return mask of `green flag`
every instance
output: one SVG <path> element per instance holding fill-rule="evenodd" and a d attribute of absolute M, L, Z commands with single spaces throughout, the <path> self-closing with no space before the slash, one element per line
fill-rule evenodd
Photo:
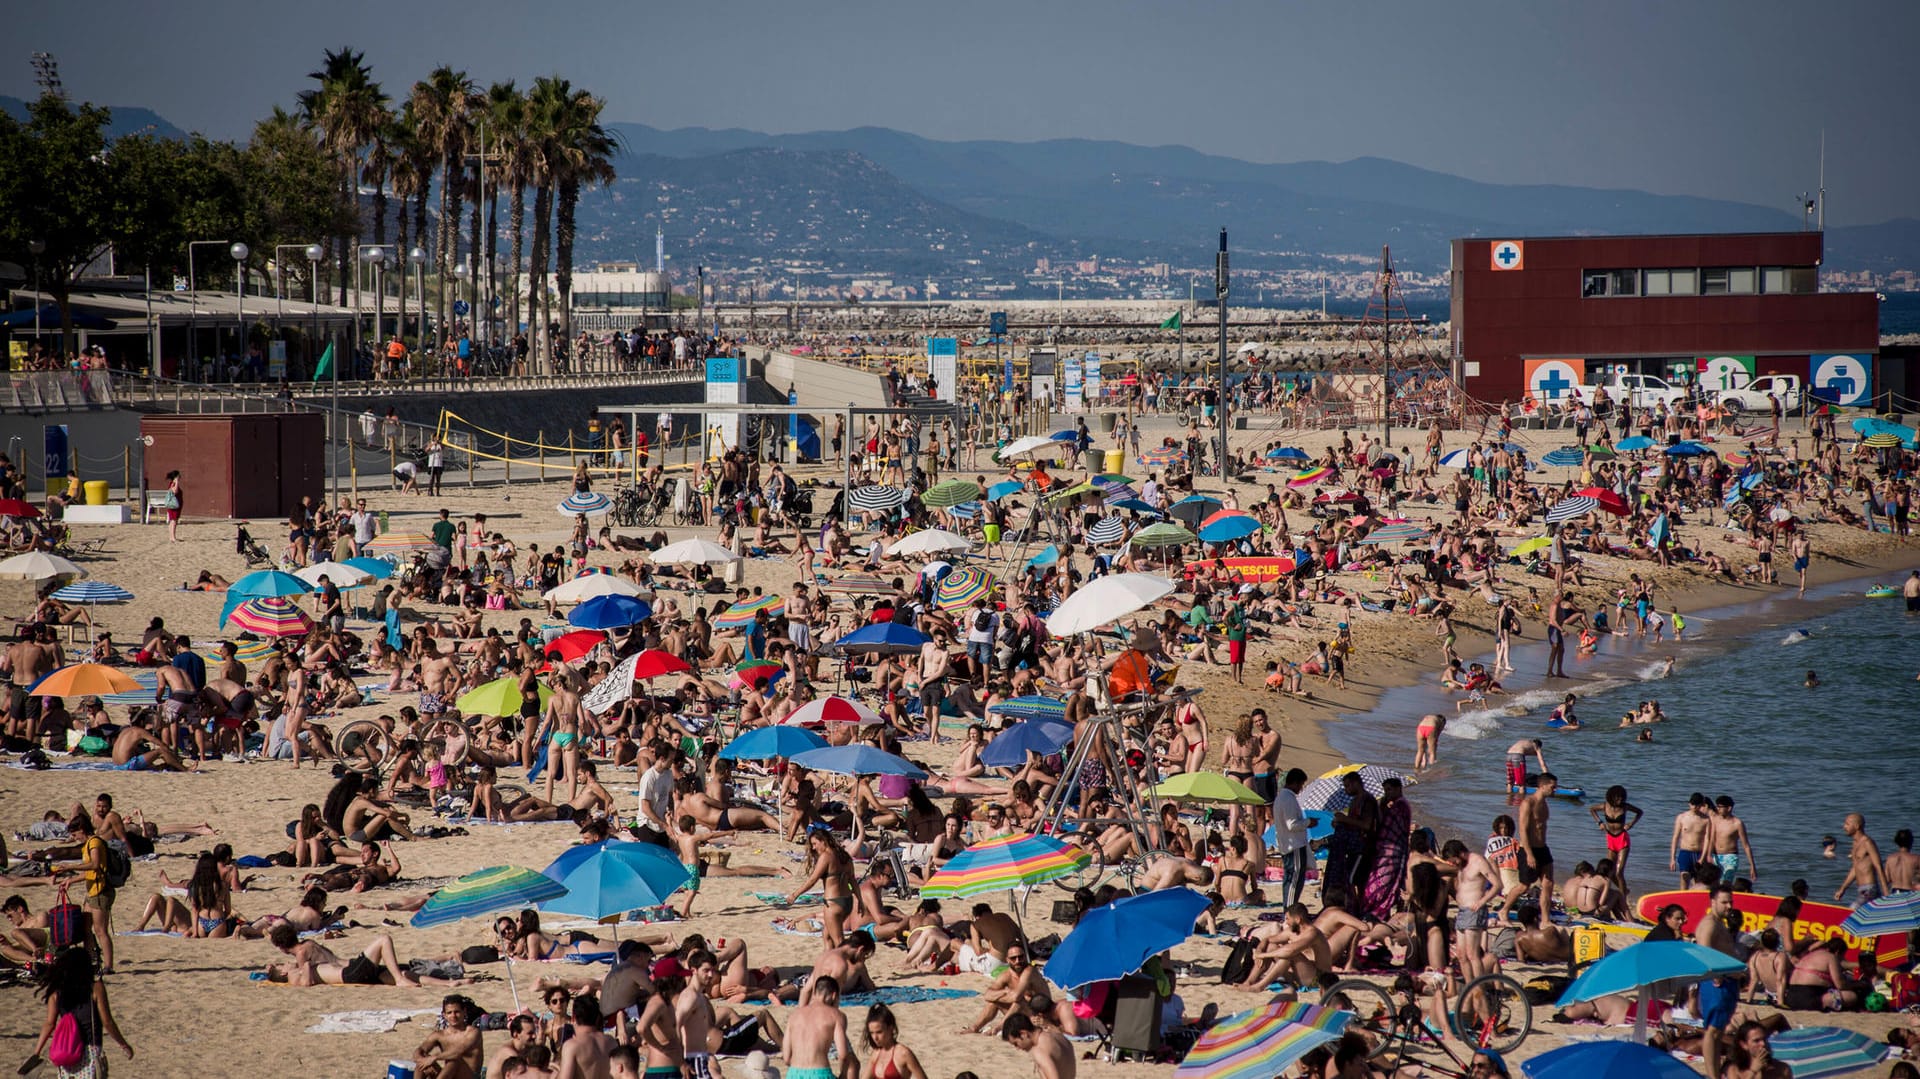
<path fill-rule="evenodd" d="M 312 381 L 317 383 L 330 376 L 334 361 L 334 344 L 330 342 L 325 349 L 316 366 Z"/>
<path fill-rule="evenodd" d="M 1160 324 L 1160 328 L 1165 329 L 1173 329 L 1177 330 L 1182 328 L 1182 313 L 1178 311 L 1166 319 Z"/>

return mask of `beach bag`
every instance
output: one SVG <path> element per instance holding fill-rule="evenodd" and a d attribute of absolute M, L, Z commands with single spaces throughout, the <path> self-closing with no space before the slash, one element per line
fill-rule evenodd
<path fill-rule="evenodd" d="M 1891 1010 L 1901 1011 L 1920 1004 L 1920 978 L 1909 972 L 1895 972 L 1889 975 L 1887 999 Z"/>
<path fill-rule="evenodd" d="M 127 884 L 131 871 L 131 862 L 127 854 L 118 848 L 103 842 L 103 868 L 106 881 L 110 887 L 117 890 Z"/>
<path fill-rule="evenodd" d="M 76 944 L 81 941 L 85 916 L 80 906 L 71 902 L 67 895 L 68 886 L 64 879 L 60 885 L 58 903 L 48 908 L 46 914 L 49 950 L 56 951 Z"/>
<path fill-rule="evenodd" d="M 86 1057 L 86 1048 L 81 1040 L 78 1022 L 72 1012 L 62 1012 L 56 1020 L 46 1051 L 47 1060 L 59 1069 L 74 1070 Z"/>
<path fill-rule="evenodd" d="M 1254 962 L 1255 940 L 1248 938 L 1241 938 L 1234 942 L 1223 965 L 1220 977 L 1222 984 L 1236 984 L 1243 981 L 1252 973 Z"/>

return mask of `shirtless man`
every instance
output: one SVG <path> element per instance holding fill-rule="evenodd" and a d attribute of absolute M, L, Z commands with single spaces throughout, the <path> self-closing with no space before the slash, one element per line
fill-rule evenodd
<path fill-rule="evenodd" d="M 1312 920 L 1304 904 L 1296 903 L 1284 912 L 1287 935 L 1273 949 L 1263 946 L 1256 951 L 1254 970 L 1242 988 L 1263 993 L 1268 984 L 1281 975 L 1290 975 L 1294 984 L 1305 987 L 1314 985 L 1320 973 L 1332 969 L 1332 955 L 1327 939 Z"/>
<path fill-rule="evenodd" d="M 1912 853 L 1913 835 L 1909 829 L 1901 829 L 1892 837 L 1897 852 L 1885 858 L 1884 871 L 1887 887 L 1890 892 L 1903 892 L 1916 890 L 1920 885 L 1920 857 Z"/>
<path fill-rule="evenodd" d="M 1690 796 L 1688 807 L 1676 816 L 1670 842 L 1670 869 L 1683 875 L 1683 887 L 1685 878 L 1698 863 L 1710 820 L 1709 801 L 1703 794 L 1696 792 Z"/>
<path fill-rule="evenodd" d="M 157 768 L 168 771 L 187 771 L 183 761 L 162 742 L 152 737 L 148 730 L 151 723 L 151 712 L 136 711 L 116 737 L 112 748 L 112 758 L 115 766 L 128 771 L 144 771 Z"/>
<path fill-rule="evenodd" d="M 1264 803 L 1252 810 L 1263 831 L 1272 822 L 1272 802 L 1278 791 L 1277 773 L 1279 756 L 1283 747 L 1281 734 L 1272 728 L 1269 718 L 1264 708 L 1255 708 L 1250 714 L 1253 724 L 1253 744 L 1251 788 L 1262 796 Z"/>
<path fill-rule="evenodd" d="M 1544 761 L 1542 740 L 1535 738 L 1523 738 L 1507 748 L 1505 755 L 1507 767 L 1507 784 L 1511 792 L 1523 791 L 1527 785 L 1526 758 L 1531 754 L 1541 773 L 1547 772 L 1547 767 Z"/>
<path fill-rule="evenodd" d="M 419 711 L 423 724 L 429 725 L 448 710 L 457 684 L 457 672 L 453 656 L 437 653 L 422 663 L 420 669 Z"/>
<path fill-rule="evenodd" d="M 685 1058 L 685 1074 L 692 1079 L 722 1079 L 713 1065 L 709 1040 L 714 1030 L 715 1012 L 708 995 L 718 983 L 719 976 L 716 957 L 705 949 L 694 949 L 686 958 L 687 984 L 674 999 L 674 1017 Z"/>
<path fill-rule="evenodd" d="M 1052 1009 L 1051 995 L 1040 969 L 1028 963 L 1024 944 L 1016 943 L 1008 949 L 1005 968 L 982 994 L 983 1005 L 979 1013 L 970 1024 L 962 1028 L 961 1033 L 972 1034 L 982 1033 L 997 1017 L 1019 1015 L 1031 1017 L 1045 1015 Z"/>
<path fill-rule="evenodd" d="M 678 1075 L 684 1071 L 685 1047 L 678 1018 L 676 999 L 688 981 L 686 968 L 672 955 L 655 962 L 649 973 L 657 990 L 647 1001 L 636 1025 L 637 1039 L 644 1053 L 645 1074 L 653 1076 Z"/>
<path fill-rule="evenodd" d="M 1736 977 L 1724 977 L 1701 982 L 1698 987 L 1699 1017 L 1709 1034 L 1703 1040 L 1706 1075 L 1718 1075 L 1719 1040 L 1729 1026 L 1739 997 Z M 1737 942 L 1725 924 L 1732 910 L 1733 888 L 1729 883 L 1715 887 L 1711 897 L 1708 915 L 1700 918 L 1693 934 L 1694 943 L 1733 956 L 1737 955 Z"/>
<path fill-rule="evenodd" d="M 508 1026 L 509 1041 L 498 1048 L 487 1062 L 485 1074 L 491 1076 L 504 1076 L 505 1063 L 510 1058 L 520 1058 L 526 1050 L 538 1042 L 541 1031 L 540 1020 L 531 1014 L 522 1013 L 514 1016 Z"/>
<path fill-rule="evenodd" d="M 1744 821 L 1733 814 L 1734 800 L 1725 794 L 1714 799 L 1715 814 L 1710 818 L 1699 852 L 1701 859 L 1714 861 L 1722 871 L 1722 880 L 1730 883 L 1740 872 L 1740 851 L 1744 849 L 1747 862 L 1747 876 L 1757 880 L 1758 873 Z"/>
<path fill-rule="evenodd" d="M 790 1013 L 782 1046 L 782 1058 L 788 1067 L 786 1079 L 855 1079 L 859 1074 L 859 1063 L 847 1033 L 846 1017 L 839 1008 L 840 986 L 831 976 L 810 980 L 803 993 L 800 1004 Z M 838 1053 L 839 1067 L 838 1073 L 827 1064 L 830 1047 Z"/>
<path fill-rule="evenodd" d="M 1535 793 L 1522 799 L 1518 815 L 1519 837 L 1518 847 L 1519 871 L 1522 884 L 1528 886 L 1539 884 L 1541 910 L 1551 910 L 1554 892 L 1553 859 L 1547 840 L 1547 829 L 1550 812 L 1548 800 L 1557 787 L 1557 779 L 1552 773 L 1543 772 L 1538 776 Z"/>
<path fill-rule="evenodd" d="M 563 760 L 569 783 L 568 801 L 572 800 L 578 793 L 583 732 L 590 721 L 578 695 L 573 690 L 570 679 L 556 674 L 550 681 L 552 695 L 547 705 L 545 730 L 550 743 L 546 781 L 546 801 L 554 801 L 555 775 Z"/>
<path fill-rule="evenodd" d="M 470 1023 L 475 1009 L 468 997 L 457 995 L 444 997 L 441 1011 L 444 1027 L 429 1035 L 414 1053 L 417 1079 L 478 1079 L 485 1059 L 481 1031 Z"/>
<path fill-rule="evenodd" d="M 1001 1038 L 1018 1049 L 1029 1054 L 1034 1062 L 1035 1075 L 1040 1079 L 1075 1079 L 1077 1072 L 1077 1058 L 1072 1045 L 1067 1038 L 1055 1031 L 1037 1029 L 1032 1020 L 1023 1015 L 1012 1015 L 1005 1020 L 1001 1028 Z"/>
<path fill-rule="evenodd" d="M 824 948 L 813 969 L 809 979 L 830 978 L 845 991 L 856 993 L 873 991 L 874 984 L 866 965 L 875 952 L 875 943 L 871 934 L 863 929 L 848 933 L 839 946 Z"/>
<path fill-rule="evenodd" d="M 1485 943 L 1489 906 L 1503 895 L 1500 875 L 1480 852 L 1471 850 L 1458 840 L 1448 840 L 1441 848 L 1441 858 L 1456 867 L 1453 883 L 1458 908 L 1455 919 L 1455 946 L 1464 979 L 1469 982 L 1482 975 L 1496 972 Z"/>
<path fill-rule="evenodd" d="M 6 656 L 10 681 L 14 689 L 10 697 L 9 726 L 17 737 L 36 740 L 34 736 L 38 733 L 32 726 L 40 716 L 40 698 L 28 696 L 27 689 L 55 667 L 53 652 L 30 635 L 24 635 L 7 649 Z"/>
<path fill-rule="evenodd" d="M 951 668 L 951 657 L 948 651 L 948 632 L 938 627 L 929 641 L 922 646 L 919 665 L 920 691 L 923 718 L 927 721 L 932 743 L 939 744 L 939 704 L 946 694 L 945 688 L 946 680 Z"/>
<path fill-rule="evenodd" d="M 1834 894 L 1835 901 L 1842 901 L 1848 886 L 1858 886 L 1856 905 L 1878 898 L 1890 891 L 1887 872 L 1883 866 L 1877 845 L 1865 831 L 1864 815 L 1857 813 L 1849 813 L 1843 822 L 1843 829 L 1851 839 L 1849 873 Z"/>
<path fill-rule="evenodd" d="M 589 993 L 574 998 L 572 1005 L 572 1035 L 562 1043 L 553 1079 L 612 1079 L 610 1057 L 615 1044 L 613 1039 L 601 1032 L 602 1017 L 597 998 Z"/>

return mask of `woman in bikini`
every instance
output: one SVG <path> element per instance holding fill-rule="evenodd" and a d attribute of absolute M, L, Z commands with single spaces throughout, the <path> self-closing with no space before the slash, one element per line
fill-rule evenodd
<path fill-rule="evenodd" d="M 296 867 L 315 867 L 330 864 L 340 858 L 351 854 L 340 833 L 326 823 L 317 804 L 310 803 L 303 806 L 299 819 L 294 824 L 290 850 Z"/>
<path fill-rule="evenodd" d="M 1781 1002 L 1784 1008 L 1795 1011 L 1840 1011 L 1859 1007 L 1859 994 L 1843 988 L 1844 974 L 1839 959 L 1846 946 L 1844 940 L 1836 937 L 1810 948 L 1793 963 Z"/>
<path fill-rule="evenodd" d="M 1230 778 L 1251 788 L 1253 777 L 1253 759 L 1256 749 L 1253 733 L 1253 720 L 1250 714 L 1243 714 L 1223 743 L 1222 771 Z M 1236 805 L 1230 809 L 1229 830 L 1237 830 L 1242 808 Z"/>
<path fill-rule="evenodd" d="M 866 1015 L 864 1038 L 866 1046 L 872 1051 L 861 1074 L 861 1079 L 927 1079 L 926 1072 L 914 1052 L 898 1041 L 899 1029 L 897 1019 L 886 1004 L 877 1004 L 870 1007 Z"/>
<path fill-rule="evenodd" d="M 1228 852 L 1220 859 L 1215 872 L 1215 885 L 1221 896 L 1231 906 L 1261 905 L 1265 902 L 1261 891 L 1250 882 L 1256 879 L 1253 866 L 1248 857 L 1249 845 L 1245 834 L 1234 834 L 1229 843 Z"/>
<path fill-rule="evenodd" d="M 565 941 L 541 932 L 538 911 L 529 908 L 522 910 L 517 920 L 504 916 L 496 920 L 495 929 L 503 944 L 502 953 L 516 959 L 531 961 L 545 961 L 585 952 L 603 951 L 597 938 L 581 932 L 569 932 Z"/>
<path fill-rule="evenodd" d="M 984 779 L 987 769 L 979 762 L 978 755 L 983 745 L 984 730 L 979 724 L 968 726 L 958 753 L 948 775 L 944 780 L 947 790 L 952 793 L 997 795 L 1005 792 L 1005 787 L 1001 784 L 989 782 Z"/>
<path fill-rule="evenodd" d="M 1625 872 L 1631 848 L 1630 832 L 1643 816 L 1642 810 L 1627 801 L 1627 789 L 1622 785 L 1613 785 L 1607 790 L 1603 804 L 1589 807 L 1590 816 L 1605 834 L 1607 849 L 1613 861 L 1620 890 L 1627 891 Z"/>
<path fill-rule="evenodd" d="M 824 901 L 822 918 L 823 940 L 826 947 L 832 948 L 840 946 L 847 919 L 853 911 L 853 861 L 825 825 L 814 824 L 807 827 L 807 843 L 810 863 L 807 876 L 786 898 L 790 905 L 816 884 L 821 885 Z"/>

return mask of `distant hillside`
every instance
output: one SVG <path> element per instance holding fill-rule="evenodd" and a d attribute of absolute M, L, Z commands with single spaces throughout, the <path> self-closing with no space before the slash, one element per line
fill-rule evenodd
<path fill-rule="evenodd" d="M 130 134 L 151 134 L 164 138 L 179 139 L 187 137 L 187 133 L 156 113 L 146 108 L 130 106 L 106 106 L 112 111 L 108 134 L 111 139 Z M 28 101 L 0 94 L 0 110 L 18 119 L 26 117 Z"/>

